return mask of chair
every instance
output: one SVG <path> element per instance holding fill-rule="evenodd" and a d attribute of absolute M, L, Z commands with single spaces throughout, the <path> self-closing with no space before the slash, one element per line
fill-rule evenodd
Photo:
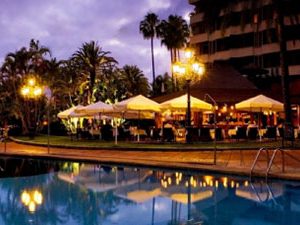
<path fill-rule="evenodd" d="M 182 128 L 178 128 L 174 131 L 173 131 L 175 134 L 175 141 L 178 142 L 186 142 L 187 135 L 187 131 L 185 127 L 184 129 L 182 126 Z"/>
<path fill-rule="evenodd" d="M 161 139 L 161 134 L 160 136 L 161 129 L 159 128 L 153 128 L 150 132 L 150 136 L 152 141 L 153 140 L 157 141 Z"/>
<path fill-rule="evenodd" d="M 278 128 L 279 136 L 283 138 L 284 134 L 284 132 L 283 127 L 280 127 Z"/>
<path fill-rule="evenodd" d="M 199 140 L 199 128 L 189 128 L 188 131 L 188 137 L 191 139 L 188 141 L 193 142 L 198 142 Z"/>
<path fill-rule="evenodd" d="M 163 141 L 172 142 L 175 140 L 175 136 L 172 128 L 163 128 Z"/>
<path fill-rule="evenodd" d="M 248 128 L 248 130 L 247 135 L 248 139 L 252 140 L 256 140 L 258 136 L 258 128 L 256 127 L 252 127 Z"/>
<path fill-rule="evenodd" d="M 75 128 L 70 127 L 67 131 L 67 132 L 70 137 L 72 142 L 74 139 L 75 136 L 78 140 L 78 138 L 77 133 Z"/>
<path fill-rule="evenodd" d="M 201 129 L 200 127 L 199 141 L 212 141 L 212 139 L 210 133 L 210 128 L 206 127 L 202 127 Z"/>
<path fill-rule="evenodd" d="M 268 126 L 267 129 L 265 136 L 265 137 L 271 139 L 275 139 L 276 141 L 277 137 L 276 127 L 270 126 Z"/>
<path fill-rule="evenodd" d="M 109 141 L 113 139 L 113 134 L 112 127 L 108 125 L 103 125 L 101 128 L 102 139 L 106 141 Z"/>
<path fill-rule="evenodd" d="M 217 129 L 216 127 L 216 133 L 215 134 L 216 136 L 216 140 L 219 141 L 223 140 L 223 135 L 222 128 L 218 127 Z"/>
<path fill-rule="evenodd" d="M 247 129 L 244 127 L 237 127 L 236 138 L 237 140 L 242 139 L 247 139 Z"/>

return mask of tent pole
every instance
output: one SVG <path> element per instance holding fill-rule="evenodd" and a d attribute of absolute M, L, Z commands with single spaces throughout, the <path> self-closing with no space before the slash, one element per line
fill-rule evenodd
<path fill-rule="evenodd" d="M 139 129 L 140 121 L 140 109 L 138 112 L 138 120 L 137 133 L 137 140 L 139 143 L 140 139 Z"/>
<path fill-rule="evenodd" d="M 262 112 L 262 108 L 260 108 L 259 116 L 258 120 L 259 118 L 259 124 L 258 128 L 260 143 L 262 140 L 261 130 L 260 132 L 261 129 L 261 121 L 262 117 L 261 119 L 262 115 L 261 116 Z"/>

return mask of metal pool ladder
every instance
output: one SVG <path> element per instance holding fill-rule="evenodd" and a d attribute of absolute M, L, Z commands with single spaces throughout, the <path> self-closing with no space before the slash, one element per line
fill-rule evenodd
<path fill-rule="evenodd" d="M 269 174 L 271 169 L 274 162 L 274 160 L 277 154 L 277 152 L 281 152 L 282 162 L 282 172 L 285 172 L 285 163 L 284 150 L 280 148 L 272 149 L 260 148 L 257 153 L 254 161 L 251 168 L 250 175 L 250 180 L 252 177 L 252 175 L 255 167 L 262 153 L 266 153 L 266 169 L 265 176 L 267 180 Z M 270 153 L 268 152 L 272 152 L 272 156 L 270 158 Z"/>

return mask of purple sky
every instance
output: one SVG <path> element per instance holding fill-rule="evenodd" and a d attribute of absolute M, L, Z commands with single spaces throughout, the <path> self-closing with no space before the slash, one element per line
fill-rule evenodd
<path fill-rule="evenodd" d="M 0 40 L 0 62 L 2 63 L 5 56 L 8 52 L 13 52 L 24 46 L 28 46 L 29 42 L 32 38 L 39 40 L 41 44 L 51 49 L 53 57 L 60 59 L 67 59 L 85 42 L 93 40 L 97 41 L 104 51 L 110 51 L 112 56 L 119 61 L 120 67 L 126 64 L 137 65 L 151 81 L 151 73 L 150 40 L 144 40 L 142 35 L 139 32 L 139 23 L 149 11 L 156 13 L 162 19 L 167 19 L 168 15 L 173 14 L 180 15 L 187 19 L 189 14 L 193 8 L 188 4 L 188 0 L 0 0 L 0 27 L 1 31 Z M 165 48 L 160 46 L 160 41 L 156 39 L 155 46 L 156 69 L 158 75 L 170 70 L 169 54 Z"/>

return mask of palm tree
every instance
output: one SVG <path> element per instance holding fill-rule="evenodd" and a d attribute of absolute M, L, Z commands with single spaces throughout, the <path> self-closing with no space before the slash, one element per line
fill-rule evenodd
<path fill-rule="evenodd" d="M 151 45 L 151 50 L 152 68 L 153 88 L 154 90 L 155 72 L 154 53 L 154 49 L 153 44 L 154 38 L 157 34 L 157 27 L 160 21 L 159 20 L 157 15 L 153 13 L 149 12 L 140 23 L 140 27 L 139 28 L 141 34 L 142 32 L 144 39 L 150 39 Z"/>
<path fill-rule="evenodd" d="M 158 95 L 168 94 L 172 92 L 172 82 L 170 77 L 167 72 L 163 75 L 158 75 L 156 78 L 155 82 L 155 86 L 156 90 L 154 91 L 156 95 L 160 96 Z"/>
<path fill-rule="evenodd" d="M 78 98 L 80 97 L 78 96 L 80 84 L 85 81 L 80 75 L 81 69 L 79 64 L 74 60 L 63 60 L 61 66 L 61 78 L 59 78 L 63 81 L 61 84 L 64 91 L 59 93 L 61 95 L 59 99 L 60 99 L 60 103 L 61 109 L 65 109 L 67 105 L 68 106 L 72 106 L 81 103 Z"/>
<path fill-rule="evenodd" d="M 140 94 L 147 96 L 149 94 L 150 90 L 149 84 L 147 79 L 143 73 L 137 66 L 133 65 L 125 65 L 122 69 L 121 71 L 122 75 L 123 83 L 126 87 L 127 91 L 126 97 L 129 97 L 134 96 Z"/>
<path fill-rule="evenodd" d="M 100 74 L 108 68 L 113 67 L 117 62 L 113 57 L 107 56 L 111 53 L 110 52 L 106 52 L 102 50 L 102 48 L 94 41 L 92 41 L 88 43 L 84 43 L 80 49 L 73 54 L 73 60 L 75 60 L 81 67 L 81 75 L 85 76 L 89 81 L 88 88 L 88 96 L 87 103 L 91 103 L 93 100 L 93 95 L 96 78 L 96 76 Z"/>
<path fill-rule="evenodd" d="M 126 99 L 127 95 L 127 86 L 123 84 L 127 82 L 125 81 L 124 81 L 122 69 L 116 68 L 115 68 L 111 71 L 106 73 L 110 76 L 102 80 L 96 84 L 97 88 L 97 93 L 95 93 L 95 98 L 98 100 L 109 103 L 114 103 Z"/>
<path fill-rule="evenodd" d="M 179 58 L 179 49 L 185 47 L 188 42 L 189 34 L 190 34 L 188 25 L 186 21 L 180 16 L 174 15 L 170 15 L 167 20 L 162 20 L 157 29 L 158 36 L 161 38 L 161 44 L 166 46 L 167 48 L 170 52 L 171 60 L 171 64 L 175 63 Z M 172 73 L 173 92 L 174 90 L 175 92 L 174 76 L 172 71 Z"/>
<path fill-rule="evenodd" d="M 13 117 L 21 120 L 22 124 L 23 133 L 28 133 L 28 127 L 32 125 L 32 118 L 30 118 L 30 111 L 32 111 L 32 108 L 30 108 L 29 104 L 25 104 L 24 99 L 20 97 L 20 93 L 19 90 L 24 80 L 29 73 L 33 73 L 41 75 L 45 72 L 45 56 L 50 53 L 49 49 L 43 46 L 40 46 L 39 41 L 31 40 L 29 46 L 29 48 L 23 47 L 19 50 L 13 53 L 8 53 L 1 68 L 1 73 L 2 79 L 5 83 L 5 89 L 0 94 L 4 102 L 11 102 L 3 106 L 10 107 L 6 109 L 9 113 L 6 119 Z M 38 120 L 34 122 L 38 122 L 40 118 L 36 118 Z"/>

